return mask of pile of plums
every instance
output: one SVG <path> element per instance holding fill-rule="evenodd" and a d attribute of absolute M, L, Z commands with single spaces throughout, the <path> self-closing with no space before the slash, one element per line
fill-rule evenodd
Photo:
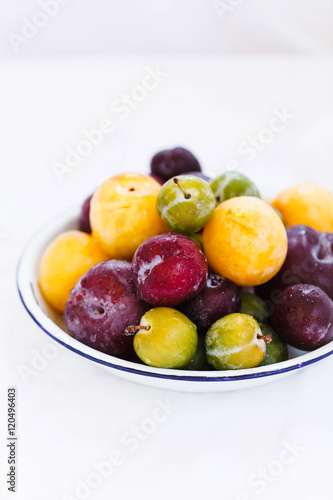
<path fill-rule="evenodd" d="M 306 225 L 295 225 L 287 229 L 288 247 L 283 267 L 268 282 L 250 289 L 244 287 L 217 273 L 211 268 L 203 251 L 201 231 L 212 217 L 216 206 L 229 199 L 241 196 L 260 198 L 259 189 L 245 176 L 236 172 L 225 173 L 212 181 L 202 173 L 199 162 L 190 151 L 180 147 L 158 153 L 152 158 L 150 175 L 162 185 L 157 200 L 157 211 L 170 231 L 149 237 L 137 247 L 132 261 L 114 258 L 96 264 L 85 272 L 76 283 L 66 303 L 64 318 L 69 333 L 84 344 L 108 354 L 131 361 L 142 361 L 153 366 L 180 367 L 188 369 L 238 368 L 276 363 L 288 359 L 287 344 L 302 350 L 313 350 L 333 340 L 333 234 L 319 231 Z M 91 195 L 83 204 L 79 224 L 80 232 L 91 233 L 90 218 Z M 177 351 L 167 354 L 166 339 L 172 343 L 179 342 L 181 355 Z M 252 365 L 244 363 L 245 352 L 257 359 Z M 177 177 L 188 174 L 180 186 Z M 223 332 L 225 345 L 219 344 Z M 220 349 L 220 356 L 214 356 Z"/>
<path fill-rule="evenodd" d="M 296 225 L 287 229 L 288 241 L 288 251 L 286 259 L 280 271 L 267 283 L 256 288 L 256 293 L 272 307 L 271 323 L 278 336 L 289 344 L 299 349 L 306 350 L 313 350 L 333 340 L 333 234 L 321 232 L 304 225 Z"/>

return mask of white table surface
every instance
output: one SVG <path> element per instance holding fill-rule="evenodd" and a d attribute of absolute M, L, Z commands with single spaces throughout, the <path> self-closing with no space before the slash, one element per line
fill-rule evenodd
<path fill-rule="evenodd" d="M 96 472 L 93 464 L 107 460 L 111 452 L 118 450 L 123 456 L 122 463 L 86 497 L 95 500 L 107 498 L 149 500 L 161 499 L 260 500 L 330 500 L 333 493 L 332 471 L 333 447 L 333 359 L 329 358 L 277 382 L 246 391 L 211 394 L 191 394 L 165 391 L 133 384 L 111 375 L 92 363 L 64 349 L 60 349 L 29 319 L 16 293 L 15 274 L 18 259 L 29 237 L 54 214 L 83 200 L 106 178 L 122 170 L 148 171 L 150 157 L 161 148 L 183 145 L 198 155 L 205 170 L 212 175 L 224 170 L 229 162 L 236 161 L 269 198 L 285 187 L 301 181 L 313 182 L 333 190 L 333 66 L 330 60 L 284 58 L 258 59 L 146 59 L 71 59 L 2 61 L 0 65 L 0 257 L 0 305 L 1 337 L 0 360 L 1 498 L 13 498 L 6 490 L 4 476 L 8 469 L 6 445 L 6 395 L 8 386 L 16 386 L 18 393 L 18 500 L 47 500 L 84 498 L 83 491 L 75 493 L 76 486 Z M 117 128 L 72 172 L 59 181 L 52 167 L 55 161 L 63 161 L 67 147 L 74 147 L 83 137 L 83 129 L 94 129 L 104 117 L 114 119 Z M 146 73 L 146 67 L 157 64 L 169 75 L 123 121 L 110 110 L 113 101 L 139 84 Z M 285 108 L 295 118 L 250 162 L 236 150 L 239 143 L 263 130 L 277 110 Z M 167 419 L 155 426 L 151 434 L 144 433 L 130 444 L 124 438 L 141 427 L 151 429 L 147 423 L 157 406 L 167 400 L 174 406 Z M 54 357 L 36 366 L 36 359 L 52 344 Z M 24 369 L 33 370 L 25 381 L 21 375 Z"/>

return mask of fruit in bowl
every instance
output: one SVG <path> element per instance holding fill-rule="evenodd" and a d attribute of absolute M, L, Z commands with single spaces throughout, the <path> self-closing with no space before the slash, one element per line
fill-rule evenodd
<path fill-rule="evenodd" d="M 242 196 L 229 199 L 216 207 L 212 220 L 205 226 L 203 233 L 203 247 L 209 263 L 213 270 L 219 274 L 231 280 L 240 286 L 251 287 L 267 282 L 279 271 L 283 264 L 287 253 L 287 236 L 286 231 L 281 220 L 271 207 L 263 201 L 255 197 Z"/>
<path fill-rule="evenodd" d="M 93 195 L 90 195 L 84 202 L 81 208 L 81 211 L 79 219 L 79 230 L 88 234 L 91 234 L 90 216 L 90 212 L 91 200 Z"/>
<path fill-rule="evenodd" d="M 214 213 L 215 206 L 214 195 L 208 183 L 202 179 L 192 175 L 183 175 L 173 178 L 166 182 L 161 188 L 157 198 L 157 210 L 162 219 L 170 229 L 170 230 L 189 235 L 198 232 L 203 229 L 212 217 Z"/>
<path fill-rule="evenodd" d="M 254 183 L 250 179 L 244 175 L 238 172 L 229 171 L 219 176 L 211 181 L 210 185 L 215 197 L 216 205 L 218 205 L 224 201 L 234 197 L 243 196 L 251 196 L 260 198 L 260 194 L 258 189 Z"/>
<path fill-rule="evenodd" d="M 163 307 L 158 307 L 149 311 L 140 319 L 140 325 L 134 325 L 127 327 L 126 333 L 129 335 L 134 332 L 134 348 L 137 355 L 145 364 L 156 367 L 165 368 L 182 368 L 192 361 L 196 353 L 198 341 L 196 326 L 184 315 L 175 309 Z"/>
<path fill-rule="evenodd" d="M 213 324 L 208 331 L 205 339 L 208 361 L 215 369 L 232 369 L 249 368 L 257 366 L 263 361 L 266 351 L 266 342 L 272 341 L 269 335 L 264 336 L 257 321 L 249 315 L 238 313 L 225 316 Z"/>
<path fill-rule="evenodd" d="M 333 283 L 331 269 L 333 265 L 333 235 L 302 225 L 292 226 L 286 230 L 282 220 L 274 208 L 279 208 L 288 225 L 288 213 L 295 205 L 295 197 L 281 196 L 283 203 L 274 203 L 274 207 L 260 199 L 259 190 L 250 179 L 239 173 L 224 173 L 208 184 L 196 158 L 188 150 L 178 148 L 158 153 L 151 162 L 151 176 L 128 172 L 109 178 L 83 204 L 78 223 L 80 230 L 61 234 L 44 250 L 39 269 L 39 282 L 42 293 L 51 306 L 63 313 L 68 334 L 83 344 L 114 357 L 158 368 L 206 371 L 250 369 L 284 362 L 288 357 L 288 346 L 311 351 L 333 340 Z M 319 227 L 322 213 L 308 209 L 313 227 Z M 298 207 L 301 192 L 297 187 Z"/>
<path fill-rule="evenodd" d="M 239 288 L 231 281 L 215 273 L 209 273 L 206 283 L 202 289 L 195 297 L 179 306 L 179 310 L 183 313 L 196 324 L 199 334 L 204 335 L 212 324 L 219 319 L 229 314 L 240 312 L 241 306 L 241 298 Z"/>
<path fill-rule="evenodd" d="M 156 200 L 161 186 L 149 176 L 133 173 L 124 173 L 113 177 L 106 181 L 95 193 L 91 201 L 90 218 L 92 233 L 101 247 L 111 258 L 128 260 L 132 258 L 138 246 L 148 238 L 168 230 L 156 210 Z"/>
<path fill-rule="evenodd" d="M 313 285 L 300 284 L 291 286 L 282 291 L 278 297 L 273 307 L 272 316 L 272 325 L 279 338 L 296 348 L 310 351 L 322 346 L 333 340 L 333 302 L 322 289 Z"/>
<path fill-rule="evenodd" d="M 287 227 L 301 224 L 309 226 L 320 231 L 333 232 L 333 195 L 321 187 L 309 184 L 302 184 L 300 185 L 291 187 L 282 192 L 273 202 L 273 206 L 280 212 Z"/>
<path fill-rule="evenodd" d="M 125 329 L 129 324 L 138 323 L 142 315 L 148 310 L 149 306 L 138 299 L 135 293 L 134 277 L 132 267 L 129 262 L 118 260 L 110 260 L 100 263 L 91 268 L 81 277 L 72 290 L 70 296 L 67 301 L 64 316 L 65 321 L 68 332 L 81 342 L 100 351 L 128 360 L 136 360 L 132 339 L 128 338 L 125 334 Z"/>
<path fill-rule="evenodd" d="M 286 343 L 276 334 L 271 326 L 266 324 L 259 323 L 260 328 L 263 335 L 267 337 L 268 335 L 271 339 L 270 343 L 266 343 L 266 352 L 264 358 L 259 366 L 265 366 L 274 364 L 282 362 L 288 360 L 288 348 Z"/>
<path fill-rule="evenodd" d="M 108 259 L 109 257 L 99 246 L 93 237 L 85 233 L 78 231 L 68 231 L 59 235 L 56 239 L 52 241 L 44 251 L 39 266 L 39 282 L 40 288 L 45 299 L 58 311 L 63 312 L 71 290 L 79 278 L 91 267 L 97 263 Z"/>
<path fill-rule="evenodd" d="M 181 174 L 192 172 L 201 172 L 201 167 L 196 157 L 187 149 L 181 147 L 177 147 L 173 149 L 161 151 L 155 154 L 151 161 L 151 173 L 166 181 Z"/>
<path fill-rule="evenodd" d="M 243 314 L 247 314 L 253 317 L 260 323 L 267 323 L 269 319 L 270 315 L 270 309 L 268 304 L 259 297 L 253 293 L 245 292 L 247 291 L 241 291 L 241 311 Z"/>
<path fill-rule="evenodd" d="M 152 305 L 173 307 L 192 298 L 199 293 L 206 283 L 208 273 L 207 260 L 197 244 L 187 237 L 176 233 L 167 233 L 146 240 L 136 251 L 133 261 L 133 265 L 137 294 L 143 300 Z"/>
<path fill-rule="evenodd" d="M 279 293 L 289 286 L 297 284 L 312 284 L 319 287 L 333 299 L 333 234 L 323 232 L 321 233 L 308 226 L 300 225 L 296 225 L 287 229 L 288 245 L 288 249 L 285 261 L 280 271 L 267 283 L 261 286 L 257 287 L 256 292 L 264 299 L 274 302 Z"/>

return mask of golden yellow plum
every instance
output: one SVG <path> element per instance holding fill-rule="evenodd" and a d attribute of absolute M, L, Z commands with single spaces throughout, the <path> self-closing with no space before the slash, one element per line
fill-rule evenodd
<path fill-rule="evenodd" d="M 73 230 L 62 233 L 48 245 L 41 258 L 39 269 L 39 284 L 41 291 L 47 302 L 60 312 L 64 311 L 66 302 L 72 289 L 80 277 L 90 268 L 99 262 L 109 259 L 108 255 L 103 251 L 93 237 L 85 233 Z"/>
<path fill-rule="evenodd" d="M 241 286 L 251 287 L 267 282 L 280 270 L 286 257 L 287 251 L 287 236 L 285 228 L 280 218 L 270 205 L 258 198 L 252 197 L 237 197 L 225 201 L 216 208 L 212 218 L 203 231 L 203 248 L 209 264 L 214 271 Z"/>
<path fill-rule="evenodd" d="M 108 253 L 111 258 L 131 260 L 138 246 L 148 238 L 167 231 L 169 231 L 157 212 L 156 205 L 157 196 L 161 186 L 151 176 L 135 173 L 125 173 L 115 176 L 104 182 L 96 192 L 91 200 L 90 219 L 93 234 L 103 249 Z"/>

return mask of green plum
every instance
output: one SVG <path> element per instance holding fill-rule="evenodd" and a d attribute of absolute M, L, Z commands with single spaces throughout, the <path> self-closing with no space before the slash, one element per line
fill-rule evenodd
<path fill-rule="evenodd" d="M 240 369 L 256 367 L 263 361 L 266 351 L 266 343 L 270 342 L 270 335 L 264 336 L 257 321 L 251 316 L 240 313 L 234 313 L 221 318 L 212 325 L 207 332 L 205 339 L 207 358 L 208 361 L 216 370 Z"/>
<path fill-rule="evenodd" d="M 200 248 L 203 252 L 202 234 L 202 232 L 198 232 L 200 233 L 197 233 L 189 235 L 189 238 L 196 243 Z"/>
<path fill-rule="evenodd" d="M 256 197 L 260 198 L 260 192 L 252 181 L 247 177 L 241 173 L 232 171 L 228 171 L 214 179 L 210 182 L 210 186 L 214 194 L 216 202 L 216 206 L 228 199 L 240 196 L 249 196 Z"/>
<path fill-rule="evenodd" d="M 274 331 L 272 327 L 268 325 L 260 323 L 260 327 L 263 335 L 270 335 L 272 341 L 266 345 L 266 352 L 265 356 L 263 360 L 260 364 L 260 366 L 264 366 L 273 364 L 278 363 L 284 361 L 288 359 L 288 350 L 287 346 L 277 335 Z"/>
<path fill-rule="evenodd" d="M 270 316 L 270 312 L 268 304 L 264 302 L 261 298 L 254 294 L 246 292 L 241 292 L 241 312 L 249 315 L 254 317 L 257 322 L 262 323 L 267 323 Z"/>
<path fill-rule="evenodd" d="M 135 333 L 134 342 L 134 348 L 137 355 L 145 364 L 156 367 L 163 368 L 182 368 L 189 364 L 195 356 L 197 350 L 198 338 L 196 326 L 182 313 L 174 309 L 166 307 L 157 307 L 146 312 L 142 317 L 138 326 L 134 325 L 127 328 L 124 333 L 131 334 Z"/>
<path fill-rule="evenodd" d="M 215 206 L 215 200 L 214 195 L 208 183 L 204 180 L 198 177 L 190 175 L 180 175 L 169 180 L 162 186 L 157 199 L 157 211 L 167 226 L 173 231 L 187 235 L 191 235 L 198 232 L 207 224 L 214 214 Z"/>
<path fill-rule="evenodd" d="M 208 363 L 206 356 L 205 341 L 205 337 L 201 335 L 201 336 L 198 337 L 198 344 L 196 353 L 193 359 L 189 364 L 184 367 L 184 369 L 189 370 L 199 371 L 212 370 L 212 366 Z"/>

